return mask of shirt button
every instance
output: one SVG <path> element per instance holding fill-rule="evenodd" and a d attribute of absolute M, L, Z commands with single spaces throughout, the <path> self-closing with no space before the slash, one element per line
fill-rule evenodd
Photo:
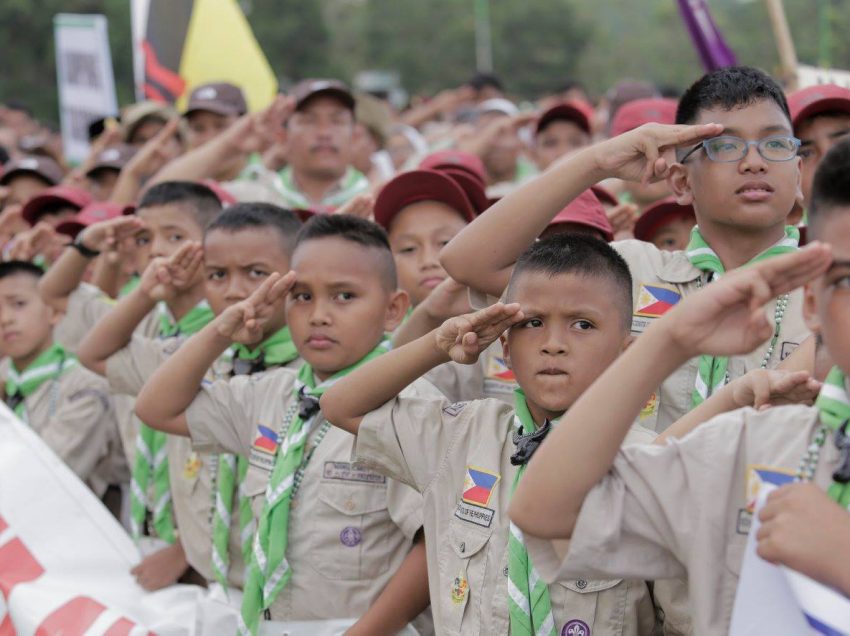
<path fill-rule="evenodd" d="M 351 511 L 355 508 L 355 504 L 352 500 L 348 500 L 345 504 L 345 506 L 346 510 Z"/>
<path fill-rule="evenodd" d="M 465 542 L 461 542 L 459 545 L 459 550 L 461 553 L 465 553 L 466 547 L 466 546 Z"/>
<path fill-rule="evenodd" d="M 506 577 L 510 576 L 509 575 L 509 568 L 507 565 L 503 570 L 503 575 Z"/>
<path fill-rule="evenodd" d="M 584 590 L 587 586 L 587 581 L 583 579 L 580 579 L 576 581 L 576 585 L 579 589 Z"/>

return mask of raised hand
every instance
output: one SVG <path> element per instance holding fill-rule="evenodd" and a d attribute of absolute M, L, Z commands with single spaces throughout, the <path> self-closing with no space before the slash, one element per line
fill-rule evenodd
<path fill-rule="evenodd" d="M 196 242 L 188 242 L 183 245 L 170 257 L 160 257 L 153 260 L 148 266 L 142 276 L 140 283 L 140 290 L 155 301 L 168 301 L 173 299 L 196 283 L 200 274 L 203 257 L 203 251 L 201 245 Z"/>
<path fill-rule="evenodd" d="M 17 235 L 8 253 L 9 260 L 31 261 L 38 256 L 45 256 L 51 262 L 70 240 L 67 235 L 59 234 L 52 226 L 45 222 L 39 222 L 30 229 Z"/>
<path fill-rule="evenodd" d="M 132 157 L 124 168 L 126 172 L 131 173 L 142 179 L 146 178 L 154 174 L 170 161 L 176 157 L 179 152 L 179 144 L 173 143 L 179 127 L 180 120 L 175 118 L 170 120 L 160 129 L 158 133 L 146 142 Z"/>
<path fill-rule="evenodd" d="M 826 271 L 832 259 L 829 247 L 816 241 L 793 253 L 766 259 L 750 266 L 725 274 L 722 279 L 680 301 L 671 311 L 650 328 L 666 329 L 670 344 L 678 349 L 687 359 L 702 354 L 726 356 L 749 353 L 771 336 L 774 329 L 773 322 L 768 320 L 763 306 L 769 301 L 802 285 Z"/>
<path fill-rule="evenodd" d="M 445 322 L 436 330 L 435 337 L 436 346 L 450 357 L 453 361 L 463 364 L 472 364 L 476 362 L 480 354 L 507 329 L 522 320 L 523 315 L 518 303 L 507 304 L 497 303 L 477 312 L 451 318 Z"/>
<path fill-rule="evenodd" d="M 282 129 L 285 122 L 295 110 L 295 99 L 288 96 L 278 95 L 269 107 L 259 113 L 246 114 L 238 120 L 224 133 L 227 141 L 233 149 L 240 153 L 247 154 L 262 152 L 271 144 Z"/>
<path fill-rule="evenodd" d="M 601 172 L 602 178 L 615 177 L 626 180 L 651 183 L 665 178 L 669 169 L 668 161 L 663 157 L 666 151 L 679 147 L 694 145 L 705 139 L 721 134 L 724 128 L 719 124 L 685 125 L 646 124 L 638 128 L 593 146 L 591 151 L 596 165 Z"/>
<path fill-rule="evenodd" d="M 334 211 L 334 214 L 345 214 L 355 216 L 367 220 L 373 220 L 374 214 L 375 196 L 369 193 L 363 193 L 357 195 Z"/>
<path fill-rule="evenodd" d="M 606 210 L 606 214 L 612 226 L 613 234 L 615 240 L 621 240 L 634 238 L 634 228 L 639 215 L 637 206 L 634 203 L 624 202 Z"/>
<path fill-rule="evenodd" d="M 821 388 L 821 383 L 816 380 L 806 371 L 789 372 L 778 370 L 755 369 L 730 383 L 734 403 L 741 407 L 751 406 L 757 409 L 762 410 L 775 406 L 789 404 L 813 404 Z"/>
<path fill-rule="evenodd" d="M 84 246 L 95 251 L 104 252 L 117 250 L 122 242 L 133 236 L 144 227 L 144 223 L 140 218 L 133 216 L 122 216 L 93 224 L 82 230 L 78 239 Z"/>
<path fill-rule="evenodd" d="M 257 343 L 262 340 L 265 326 L 273 316 L 276 308 L 282 303 L 295 281 L 295 273 L 291 271 L 284 275 L 274 272 L 245 300 L 230 306 L 214 321 L 219 334 L 235 342 L 248 345 Z"/>
<path fill-rule="evenodd" d="M 431 319 L 441 322 L 453 317 L 469 313 L 472 311 L 469 301 L 469 292 L 467 287 L 448 277 L 438 285 L 433 290 L 423 302 L 424 307 Z"/>

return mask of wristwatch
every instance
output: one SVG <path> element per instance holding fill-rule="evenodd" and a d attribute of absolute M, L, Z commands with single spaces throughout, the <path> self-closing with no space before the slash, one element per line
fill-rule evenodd
<path fill-rule="evenodd" d="M 83 257 L 88 258 L 94 258 L 100 255 L 101 252 L 90 248 L 83 244 L 81 237 L 79 233 L 70 246 L 77 250 Z"/>

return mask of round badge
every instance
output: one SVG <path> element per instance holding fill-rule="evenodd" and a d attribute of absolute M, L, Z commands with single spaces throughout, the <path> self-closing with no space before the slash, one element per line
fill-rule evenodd
<path fill-rule="evenodd" d="M 591 632 L 589 626 L 584 621 L 578 620 L 571 620 L 564 625 L 561 631 L 561 636 L 590 636 Z"/>
<path fill-rule="evenodd" d="M 348 547 L 354 547 L 360 544 L 362 540 L 362 535 L 359 528 L 349 526 L 343 529 L 340 534 L 340 540 L 342 544 Z"/>

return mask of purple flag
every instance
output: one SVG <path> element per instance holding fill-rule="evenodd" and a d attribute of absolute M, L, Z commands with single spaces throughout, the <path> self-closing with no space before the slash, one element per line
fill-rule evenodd
<path fill-rule="evenodd" d="M 734 54 L 725 41 L 711 16 L 706 0 L 678 0 L 680 11 L 705 69 L 711 71 L 723 67 L 735 65 L 736 59 Z"/>

